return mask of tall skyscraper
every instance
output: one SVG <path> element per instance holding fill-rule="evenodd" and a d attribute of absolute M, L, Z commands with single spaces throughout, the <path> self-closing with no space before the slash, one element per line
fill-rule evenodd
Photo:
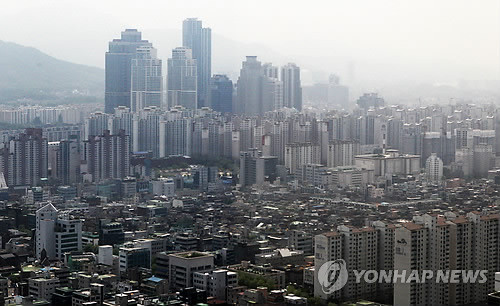
<path fill-rule="evenodd" d="M 181 105 L 187 108 L 196 109 L 198 105 L 197 102 L 197 61 L 193 58 L 191 49 L 184 47 L 178 47 L 172 51 L 172 58 L 168 59 L 168 75 L 167 79 L 168 101 L 168 106 L 172 107 L 177 105 Z"/>
<path fill-rule="evenodd" d="M 300 111 L 302 110 L 302 90 L 300 76 L 300 69 L 297 65 L 293 63 L 289 63 L 281 68 L 281 80 L 283 83 L 283 92 L 284 106 L 290 108 L 294 108 Z"/>
<path fill-rule="evenodd" d="M 225 75 L 215 75 L 211 78 L 210 85 L 211 96 L 210 99 L 210 105 L 212 109 L 218 112 L 225 113 L 232 113 L 233 111 L 232 107 L 233 99 L 233 84 L 231 80 Z"/>
<path fill-rule="evenodd" d="M 262 89 L 263 69 L 260 61 L 258 61 L 256 56 L 247 56 L 246 59 L 242 64 L 237 84 L 237 112 L 242 114 L 255 115 L 263 114 L 262 97 Z"/>
<path fill-rule="evenodd" d="M 266 63 L 261 67 L 263 67 L 263 71 L 264 75 L 270 78 L 277 79 L 279 79 L 279 70 L 277 66 L 273 66 L 272 63 Z"/>
<path fill-rule="evenodd" d="M 136 55 L 138 48 L 142 46 L 153 46 L 146 40 L 142 40 L 141 33 L 135 29 L 126 29 L 121 35 L 121 39 L 115 39 L 109 43 L 109 50 L 106 54 L 105 59 L 105 113 L 113 113 L 115 108 L 119 106 L 125 106 L 130 107 L 131 97 L 131 64 Z"/>
<path fill-rule="evenodd" d="M 263 65 L 258 61 L 256 56 L 247 56 L 245 61 L 243 62 L 237 84 L 237 96 L 233 110 L 237 113 L 249 115 L 261 115 L 269 111 L 280 109 L 286 106 L 284 98 L 285 92 L 284 82 L 278 78 L 278 68 L 269 63 Z M 292 83 L 297 84 L 292 80 L 297 80 L 297 77 L 287 70 L 282 74 L 287 74 L 286 79 Z M 300 75 L 298 78 L 300 92 Z"/>
<path fill-rule="evenodd" d="M 276 110 L 283 108 L 284 104 L 283 95 L 283 82 L 276 78 L 264 77 L 262 80 L 262 112 L 266 112 Z"/>
<path fill-rule="evenodd" d="M 131 68 L 132 77 L 131 78 L 131 110 L 134 112 L 149 106 L 154 106 L 161 107 L 163 90 L 162 86 L 163 82 L 162 67 L 162 60 L 157 58 L 157 53 L 156 49 L 150 46 L 142 46 L 137 48 L 137 52 L 135 58 L 132 59 Z"/>
<path fill-rule="evenodd" d="M 279 80 L 279 69 L 277 66 L 273 66 L 271 63 L 267 63 L 262 66 L 264 76 L 262 84 L 262 99 L 263 111 L 265 112 L 283 108 L 284 104 L 283 89 L 283 82 Z"/>
<path fill-rule="evenodd" d="M 196 60 L 197 70 L 197 86 L 198 90 L 197 94 L 198 100 L 198 107 L 208 106 L 211 71 L 211 28 L 202 28 L 202 21 L 195 18 L 189 18 L 183 21 L 183 46 L 192 49 L 192 57 Z"/>

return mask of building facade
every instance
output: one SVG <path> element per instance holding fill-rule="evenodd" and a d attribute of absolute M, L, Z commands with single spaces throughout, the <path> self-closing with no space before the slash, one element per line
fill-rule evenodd
<path fill-rule="evenodd" d="M 192 57 L 196 62 L 197 70 L 196 68 L 197 96 L 197 107 L 209 106 L 210 92 L 211 62 L 211 28 L 203 28 L 202 21 L 195 18 L 189 18 L 183 21 L 183 46 L 192 50 Z"/>
<path fill-rule="evenodd" d="M 105 57 L 105 113 L 113 113 L 115 108 L 119 106 L 125 106 L 130 108 L 131 98 L 131 74 L 132 61 L 136 56 L 138 48 L 144 46 L 149 47 L 153 46 L 146 40 L 142 40 L 142 33 L 134 29 L 127 29 L 121 33 L 121 38 L 109 42 L 109 49 Z"/>
<path fill-rule="evenodd" d="M 198 108 L 198 86 L 197 61 L 193 56 L 193 51 L 186 47 L 178 47 L 172 51 L 172 58 L 169 58 L 167 63 L 168 69 L 167 82 L 168 106 L 171 107 L 178 105 L 191 109 L 195 109 Z"/>

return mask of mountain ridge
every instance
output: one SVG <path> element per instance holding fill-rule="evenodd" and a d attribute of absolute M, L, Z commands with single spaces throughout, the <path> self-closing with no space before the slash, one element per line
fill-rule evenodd
<path fill-rule="evenodd" d="M 16 95 L 15 92 L 23 93 L 46 92 L 71 92 L 76 91 L 88 93 L 95 95 L 102 94 L 104 87 L 104 70 L 100 68 L 77 64 L 55 58 L 33 47 L 24 46 L 12 42 L 0 41 L 0 94 Z"/>

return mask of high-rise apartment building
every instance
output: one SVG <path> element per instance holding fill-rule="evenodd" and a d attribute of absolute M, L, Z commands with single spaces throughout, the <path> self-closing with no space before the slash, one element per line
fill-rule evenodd
<path fill-rule="evenodd" d="M 397 227 L 395 233 L 394 269 L 402 271 L 423 270 L 442 271 L 446 274 L 446 270 L 473 271 L 487 270 L 487 282 L 463 282 L 461 277 L 459 282 L 436 282 L 437 274 L 428 282 L 423 283 L 414 281 L 407 283 L 395 282 L 394 287 L 394 305 L 466 305 L 480 303 L 485 301 L 488 293 L 494 292 L 494 274 L 499 268 L 500 263 L 498 252 L 500 246 L 498 237 L 500 220 L 499 214 L 484 214 L 477 212 L 471 212 L 464 216 L 459 216 L 450 212 L 442 216 L 428 214 L 414 218 L 413 222 L 409 222 Z"/>
<path fill-rule="evenodd" d="M 79 141 L 77 137 L 73 137 L 68 140 L 63 140 L 57 143 L 57 150 L 55 156 L 55 164 L 52 165 L 51 169 L 53 173 L 51 173 L 53 177 L 59 180 L 61 184 L 65 185 L 69 185 L 74 184 L 80 182 L 80 166 L 81 162 L 80 145 Z"/>
<path fill-rule="evenodd" d="M 202 28 L 202 21 L 195 18 L 189 18 L 183 21 L 183 46 L 192 50 L 192 58 L 196 60 L 197 72 L 196 70 L 197 78 L 197 107 L 209 106 L 210 90 L 211 64 L 211 28 Z"/>
<path fill-rule="evenodd" d="M 263 73 L 266 77 L 274 79 L 279 79 L 279 69 L 277 66 L 273 66 L 272 63 L 266 63 L 262 65 L 263 71 Z"/>
<path fill-rule="evenodd" d="M 108 127 L 104 130 L 109 129 L 112 135 L 118 134 L 120 130 L 124 130 L 126 135 L 130 135 L 130 143 L 129 147 L 131 152 L 133 151 L 137 152 L 138 150 L 134 149 L 135 144 L 138 143 L 138 137 L 139 139 L 138 130 L 138 119 L 139 115 L 144 109 L 136 113 L 132 113 L 129 108 L 121 106 L 115 109 L 115 115 L 108 120 Z M 146 109 L 155 108 L 157 107 L 147 107 Z M 102 134 L 102 130 L 101 132 L 94 135 L 98 135 Z"/>
<path fill-rule="evenodd" d="M 164 157 L 169 156 L 190 156 L 192 153 L 192 131 L 191 127 L 192 123 L 192 118 L 179 118 L 160 122 L 160 156 Z"/>
<path fill-rule="evenodd" d="M 284 91 L 283 82 L 276 78 L 264 77 L 262 80 L 262 111 L 266 112 L 280 109 L 284 107 L 284 96 L 283 98 Z"/>
<path fill-rule="evenodd" d="M 318 235 L 315 236 L 315 261 L 314 294 L 324 300 L 333 299 L 342 301 L 345 300 L 353 300 L 375 296 L 377 291 L 377 283 L 356 282 L 355 277 L 354 270 L 378 270 L 378 263 L 379 257 L 385 254 L 379 254 L 377 247 L 378 243 L 378 234 L 376 229 L 372 227 L 357 228 L 341 225 L 335 231 Z M 342 258 L 345 262 L 348 276 L 346 285 L 342 288 L 329 294 L 324 291 L 319 283 L 318 272 L 320 267 L 325 263 L 330 261 L 338 260 Z"/>
<path fill-rule="evenodd" d="M 325 300 L 332 299 L 340 301 L 353 300 L 369 297 L 388 300 L 392 295 L 394 305 L 466 305 L 483 303 L 487 298 L 488 293 L 494 292 L 495 272 L 499 270 L 500 260 L 497 255 L 500 247 L 498 236 L 500 228 L 500 215 L 475 212 L 459 215 L 447 211 L 444 215 L 428 214 L 413 217 L 413 221 L 400 224 L 390 224 L 380 221 L 373 222 L 371 227 L 358 228 L 342 225 L 337 227 L 337 231 L 316 235 L 315 240 L 315 280 L 314 289 L 315 295 Z M 344 259 L 348 276 L 346 285 L 338 290 L 330 293 L 325 293 L 319 281 L 318 271 L 325 262 Z M 354 271 L 369 270 L 377 271 L 379 275 L 375 282 L 368 282 L 363 278 L 356 282 Z M 469 275 L 486 270 L 486 281 L 471 281 L 470 275 L 464 278 L 461 273 L 456 281 L 451 281 L 451 274 L 453 270 Z M 432 277 L 422 281 L 423 271 L 433 271 Z M 388 281 L 379 277 L 382 272 L 389 275 Z"/>
<path fill-rule="evenodd" d="M 152 156 L 156 158 L 160 156 L 160 149 L 161 141 L 159 141 L 160 137 L 160 123 L 163 118 L 162 112 L 156 107 L 147 107 L 139 112 L 134 121 L 134 128 L 132 136 L 134 146 L 133 149 L 134 152 L 151 152 Z"/>
<path fill-rule="evenodd" d="M 303 166 L 309 164 L 317 164 L 320 162 L 321 154 L 320 146 L 316 144 L 310 143 L 291 143 L 286 145 L 285 150 L 285 165 L 289 170 L 291 174 L 301 173 Z"/>
<path fill-rule="evenodd" d="M 250 150 L 246 152 L 240 152 L 240 175 L 239 182 L 242 187 L 250 186 L 256 184 L 257 178 L 257 160 L 262 153 L 255 149 L 254 150 Z"/>
<path fill-rule="evenodd" d="M 358 142 L 345 140 L 334 140 L 329 142 L 328 146 L 327 157 L 327 166 L 332 167 L 347 166 L 354 165 L 354 157 L 360 153 L 360 146 Z"/>
<path fill-rule="evenodd" d="M 100 135 L 106 130 L 110 129 L 110 121 L 111 115 L 104 113 L 100 112 L 96 112 L 91 114 L 88 118 L 85 119 L 85 124 L 84 139 L 86 139 L 90 136 L 95 136 Z"/>
<path fill-rule="evenodd" d="M 40 184 L 40 179 L 48 177 L 48 144 L 47 140 L 42 133 L 42 129 L 28 128 L 25 132 L 18 135 L 5 142 L 3 147 L 0 151 L 0 173 L 3 172 L 8 186 L 36 186 Z"/>
<path fill-rule="evenodd" d="M 130 107 L 133 112 L 152 106 L 162 107 L 163 87 L 162 60 L 157 58 L 157 53 L 156 49 L 150 46 L 141 46 L 137 48 L 135 57 L 131 60 L 131 100 Z"/>
<path fill-rule="evenodd" d="M 191 109 L 195 109 L 198 108 L 198 97 L 197 93 L 198 89 L 197 72 L 197 60 L 193 58 L 192 50 L 186 47 L 179 47 L 172 50 L 172 58 L 168 59 L 167 91 L 168 97 L 168 106 L 171 107 L 178 105 Z"/>
<path fill-rule="evenodd" d="M 131 74 L 132 61 L 136 56 L 138 48 L 143 46 L 148 47 L 153 46 L 146 40 L 142 40 L 141 33 L 135 29 L 127 29 L 121 33 L 121 38 L 109 42 L 109 49 L 105 57 L 105 113 L 113 113 L 115 108 L 119 106 L 125 106 L 130 107 L 131 99 Z"/>
<path fill-rule="evenodd" d="M 500 226 L 500 215 L 475 212 L 462 216 L 447 211 L 444 215 L 428 214 L 413 217 L 413 221 L 400 224 L 392 224 L 380 221 L 373 222 L 371 227 L 356 228 L 342 225 L 337 227 L 336 231 L 315 236 L 315 278 L 314 291 L 316 296 L 326 300 L 331 299 L 342 301 L 369 297 L 388 302 L 392 298 L 394 305 L 463 305 L 478 304 L 485 301 L 489 292 L 494 292 L 495 273 L 499 268 L 500 260 L 497 255 L 500 244 L 498 237 Z M 340 259 L 345 261 L 348 277 L 346 285 L 338 290 L 329 294 L 324 292 L 319 282 L 318 273 L 319 269 L 324 263 Z M 389 281 L 366 282 L 363 278 L 357 283 L 354 270 L 371 270 L 390 275 Z M 453 270 L 461 271 L 468 274 L 486 270 L 486 281 L 464 281 L 462 275 L 455 281 L 450 281 L 449 275 Z M 421 282 L 424 270 L 434 272 L 430 279 Z M 439 273 L 443 274 L 445 280 L 437 281 Z M 404 277 L 397 278 L 395 270 Z M 410 275 L 419 275 L 412 279 Z"/>
<path fill-rule="evenodd" d="M 283 83 L 280 79 L 279 72 L 279 68 L 276 66 L 274 66 L 270 63 L 265 63 L 262 67 L 263 78 L 262 79 L 262 111 L 265 112 L 276 110 L 284 107 L 283 88 Z"/>
<path fill-rule="evenodd" d="M 98 182 L 105 179 L 121 179 L 129 175 L 130 163 L 130 155 L 129 146 L 130 136 L 125 134 L 124 130 L 120 130 L 118 134 L 112 136 L 109 130 L 106 130 L 101 136 L 90 136 L 85 143 L 86 148 L 87 166 L 89 174 L 91 174 L 93 182 Z"/>
<path fill-rule="evenodd" d="M 426 175 L 429 180 L 433 182 L 438 182 L 442 179 L 443 173 L 443 164 L 442 160 L 438 157 L 436 153 L 432 153 L 430 157 L 426 160 Z"/>
<path fill-rule="evenodd" d="M 495 154 L 493 149 L 494 145 L 483 143 L 481 143 L 474 146 L 473 159 L 473 173 L 475 177 L 486 177 L 489 170 L 493 168 L 495 163 Z"/>

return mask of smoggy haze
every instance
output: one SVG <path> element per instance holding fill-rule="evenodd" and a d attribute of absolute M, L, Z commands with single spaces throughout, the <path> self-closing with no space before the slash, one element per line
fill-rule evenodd
<path fill-rule="evenodd" d="M 490 0 L 391 1 L 387 0 L 309 1 L 304 6 L 295 1 L 189 1 L 181 0 L 165 1 L 149 0 L 147 10 L 143 1 L 94 0 L 69 2 L 58 0 L 38 1 L 3 1 L 0 16 L 0 39 L 34 47 L 60 59 L 100 67 L 104 67 L 104 54 L 109 40 L 117 38 L 123 28 L 138 28 L 159 50 L 159 56 L 165 59 L 169 56 L 172 48 L 180 44 L 180 22 L 187 17 L 197 17 L 203 20 L 205 26 L 211 27 L 214 35 L 214 72 L 236 73 L 240 67 L 236 66 L 229 72 L 222 53 L 232 51 L 217 49 L 217 36 L 252 45 L 248 50 L 263 61 L 277 62 L 291 60 L 312 71 L 322 71 L 326 77 L 327 73 L 337 72 L 348 82 L 349 66 L 354 67 L 355 79 L 360 80 L 374 80 L 394 82 L 411 80 L 444 83 L 453 83 L 460 79 L 475 80 L 499 79 L 500 9 L 498 1 Z M 264 51 L 258 54 L 259 45 L 274 51 Z M 275 58 L 265 56 L 275 52 Z"/>

